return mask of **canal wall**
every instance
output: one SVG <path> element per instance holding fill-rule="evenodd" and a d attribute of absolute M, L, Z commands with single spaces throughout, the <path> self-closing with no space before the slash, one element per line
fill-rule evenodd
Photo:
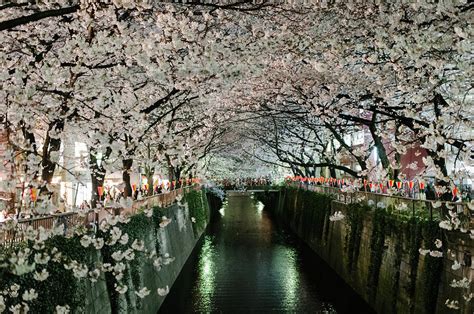
<path fill-rule="evenodd" d="M 158 289 L 170 289 L 185 263 L 208 224 L 212 215 L 210 204 L 217 210 L 221 203 L 218 198 L 199 189 L 192 189 L 184 193 L 182 200 L 163 208 L 156 206 L 146 206 L 127 218 L 116 216 L 98 229 L 92 228 L 84 233 L 73 229 L 61 231 L 39 244 L 29 240 L 16 249 L 43 253 L 34 253 L 34 260 L 37 264 L 35 273 L 26 271 L 21 275 L 16 276 L 8 269 L 0 267 L 0 291 L 8 291 L 17 284 L 20 296 L 31 289 L 38 292 L 36 298 L 28 304 L 30 310 L 36 313 L 54 313 L 61 310 L 57 306 L 66 307 L 73 313 L 157 313 L 165 297 L 163 293 L 158 293 Z M 0 311 L 16 306 L 18 302 L 14 295 L 10 298 L 0 298 Z M 137 292 L 146 287 L 150 294 L 141 298 Z M 38 279 L 38 273 L 42 270 L 47 271 L 46 279 Z M 9 249 L 0 247 L 0 253 L 7 254 Z"/>
<path fill-rule="evenodd" d="M 333 200 L 330 196 L 300 189 L 289 188 L 277 193 L 259 193 L 258 197 L 278 221 L 291 229 L 302 239 L 322 258 L 372 307 L 379 313 L 473 313 L 472 302 L 465 301 L 464 296 L 468 297 L 472 288 L 451 287 L 452 280 L 459 281 L 463 279 L 474 280 L 474 271 L 469 267 L 464 265 L 453 271 L 452 266 L 455 259 L 464 264 L 471 262 L 471 256 L 465 252 L 474 252 L 474 242 L 467 233 L 453 232 L 444 232 L 439 227 L 437 222 L 432 222 L 425 217 L 413 217 L 393 212 L 389 209 L 376 208 L 363 203 L 346 204 Z M 442 252 L 443 258 L 420 254 L 419 248 Z M 338 221 L 332 221 L 328 218 L 339 210 L 345 217 Z M 445 303 L 449 300 L 458 302 L 450 304 L 459 309 L 448 308 Z M 435 244 L 436 239 L 441 239 L 444 245 L 438 249 Z"/>
<path fill-rule="evenodd" d="M 156 219 L 156 224 L 149 220 L 138 224 L 144 241 L 145 247 L 148 252 L 156 251 L 158 257 L 162 258 L 161 265 L 157 268 L 152 259 L 140 258 L 133 262 L 127 264 L 127 268 L 130 269 L 129 276 L 126 280 L 128 291 L 124 294 L 118 294 L 113 284 L 114 280 L 105 280 L 106 285 L 101 284 L 90 289 L 88 300 L 93 301 L 86 305 L 84 313 L 145 313 L 156 314 L 164 300 L 165 296 L 158 295 L 157 290 L 171 288 L 185 263 L 207 226 L 211 218 L 213 209 L 218 209 L 221 204 L 220 199 L 211 194 L 207 194 L 203 191 L 193 191 L 185 194 L 183 205 L 174 204 L 166 208 L 154 208 L 151 220 Z M 150 295 L 142 299 L 138 298 L 135 291 L 139 291 L 142 287 L 146 287 L 151 291 Z M 163 216 L 172 220 L 165 228 L 159 226 Z M 106 254 L 102 256 L 104 263 L 108 261 Z"/>

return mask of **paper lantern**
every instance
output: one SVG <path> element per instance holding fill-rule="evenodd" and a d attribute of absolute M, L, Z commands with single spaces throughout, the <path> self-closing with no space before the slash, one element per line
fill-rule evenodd
<path fill-rule="evenodd" d="M 409 181 L 409 189 L 413 189 L 414 187 L 414 181 Z"/>
<path fill-rule="evenodd" d="M 454 199 L 457 195 L 458 193 L 458 189 L 455 185 L 452 189 L 452 194 Z"/>
<path fill-rule="evenodd" d="M 388 184 L 389 188 L 392 188 L 394 184 L 394 180 L 388 180 Z"/>
<path fill-rule="evenodd" d="M 419 188 L 420 190 L 424 190 L 425 188 L 425 183 L 423 181 L 419 181 Z"/>
<path fill-rule="evenodd" d="M 135 192 L 136 190 L 136 184 L 132 184 L 132 191 Z"/>
<path fill-rule="evenodd" d="M 364 187 L 366 187 L 368 183 L 366 179 L 364 179 L 363 182 Z"/>
<path fill-rule="evenodd" d="M 384 185 L 382 182 L 379 184 L 381 192 L 383 192 Z"/>
<path fill-rule="evenodd" d="M 375 185 L 371 182 L 369 185 L 370 190 L 372 191 L 374 186 Z"/>
<path fill-rule="evenodd" d="M 99 195 L 101 198 L 103 194 L 104 196 L 104 187 L 102 186 L 98 186 L 97 189 L 97 193 L 99 193 Z"/>
<path fill-rule="evenodd" d="M 397 181 L 396 184 L 397 188 L 400 189 L 402 188 L 403 183 L 401 181 Z"/>
<path fill-rule="evenodd" d="M 31 188 L 30 193 L 30 195 L 31 201 L 36 202 L 37 198 L 37 189 L 35 188 Z"/>

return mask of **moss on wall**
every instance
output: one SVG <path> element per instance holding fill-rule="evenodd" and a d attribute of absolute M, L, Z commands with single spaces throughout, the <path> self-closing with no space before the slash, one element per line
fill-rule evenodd
<path fill-rule="evenodd" d="M 429 212 L 417 211 L 400 211 L 391 206 L 387 208 L 377 208 L 364 202 L 348 204 L 343 204 L 332 200 L 329 196 L 310 191 L 293 188 L 287 188 L 278 193 L 272 194 L 273 200 L 265 200 L 265 203 L 277 204 L 270 209 L 278 220 L 289 227 L 298 235 L 338 272 L 338 274 L 376 310 L 382 313 L 441 313 L 448 312 L 443 303 L 449 294 L 449 284 L 442 282 L 442 278 L 453 278 L 449 267 L 444 266 L 444 259 L 428 255 L 420 257 L 419 249 L 440 250 L 436 248 L 434 243 L 436 239 L 443 240 L 443 233 L 436 220 L 430 220 Z M 343 211 L 346 218 L 342 221 L 330 222 L 328 218 L 336 206 L 338 211 Z M 442 250 L 446 256 L 448 247 L 443 246 Z"/>

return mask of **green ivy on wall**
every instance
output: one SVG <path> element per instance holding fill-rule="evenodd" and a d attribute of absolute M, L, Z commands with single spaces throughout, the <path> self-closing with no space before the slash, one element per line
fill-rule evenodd
<path fill-rule="evenodd" d="M 375 300 L 379 279 L 380 269 L 382 264 L 382 260 L 385 247 L 385 239 L 387 235 L 389 235 L 390 230 L 389 225 L 387 225 L 389 214 L 385 208 L 378 208 L 378 207 L 373 210 L 372 230 L 370 244 L 370 262 L 368 272 L 367 284 L 369 301 L 372 302 Z"/>
<path fill-rule="evenodd" d="M 208 209 L 203 205 L 208 203 L 203 200 L 203 192 L 194 190 L 191 190 L 184 195 L 185 202 L 187 203 L 189 211 L 189 215 L 195 219 L 195 223 L 193 223 L 193 232 L 196 237 L 205 227 L 207 223 L 208 218 Z"/>
<path fill-rule="evenodd" d="M 20 285 L 19 297 L 20 299 L 23 292 L 30 289 L 34 289 L 38 292 L 38 298 L 30 303 L 30 309 L 37 313 L 54 313 L 57 305 L 69 305 L 71 309 L 80 308 L 84 301 L 82 297 L 85 291 L 83 283 L 76 279 L 71 271 L 65 269 L 62 262 L 56 262 L 51 260 L 45 265 L 35 267 L 38 272 L 45 268 L 49 273 L 48 281 L 36 281 L 33 277 L 33 273 L 29 273 L 19 276 L 14 275 L 7 269 L 0 267 L 0 289 L 5 290 L 14 284 Z M 93 260 L 92 257 L 92 249 L 83 247 L 78 238 L 66 238 L 62 236 L 54 236 L 45 241 L 45 246 L 42 251 L 49 252 L 55 247 L 62 255 L 68 261 L 74 260 L 92 267 Z M 14 298 L 6 298 L 6 309 L 18 303 L 18 299 Z M 32 249 L 34 244 L 31 240 L 22 244 L 23 248 L 28 248 Z M 30 263 L 34 262 L 32 254 L 29 261 Z"/>
<path fill-rule="evenodd" d="M 422 277 L 422 292 L 424 308 L 427 313 L 434 313 L 437 305 L 438 289 L 443 269 L 443 258 L 439 258 L 426 255 L 424 259 Z M 436 239 L 443 239 L 441 230 L 437 222 L 433 221 L 423 221 L 422 233 L 425 249 L 438 250 L 434 244 Z"/>
<path fill-rule="evenodd" d="M 346 248 L 348 259 L 348 266 L 349 272 L 352 272 L 355 268 L 359 255 L 360 250 L 360 246 L 364 224 L 364 219 L 367 212 L 370 211 L 370 207 L 368 205 L 361 203 L 352 203 L 347 206 L 347 218 L 346 222 L 349 228 L 349 231 L 346 238 Z"/>

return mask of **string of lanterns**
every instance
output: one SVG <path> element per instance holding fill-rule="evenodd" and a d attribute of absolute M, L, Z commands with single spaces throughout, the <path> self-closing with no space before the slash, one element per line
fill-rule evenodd
<path fill-rule="evenodd" d="M 398 191 L 404 191 L 413 194 L 415 191 L 415 184 L 420 192 L 425 192 L 426 184 L 424 180 L 408 180 L 402 181 L 400 180 L 396 181 L 392 179 L 380 182 L 370 182 L 366 179 L 338 179 L 330 177 L 329 178 L 323 177 L 288 176 L 285 178 L 287 182 L 295 182 L 319 184 L 329 186 L 341 188 L 345 186 L 354 187 L 363 187 L 366 192 L 372 192 L 376 193 L 378 192 L 382 194 L 387 193 L 389 189 L 393 190 L 394 185 Z M 459 194 L 459 190 L 455 185 L 451 188 L 451 192 L 453 199 Z M 438 199 L 442 195 L 443 189 L 435 186 L 435 192 Z"/>

